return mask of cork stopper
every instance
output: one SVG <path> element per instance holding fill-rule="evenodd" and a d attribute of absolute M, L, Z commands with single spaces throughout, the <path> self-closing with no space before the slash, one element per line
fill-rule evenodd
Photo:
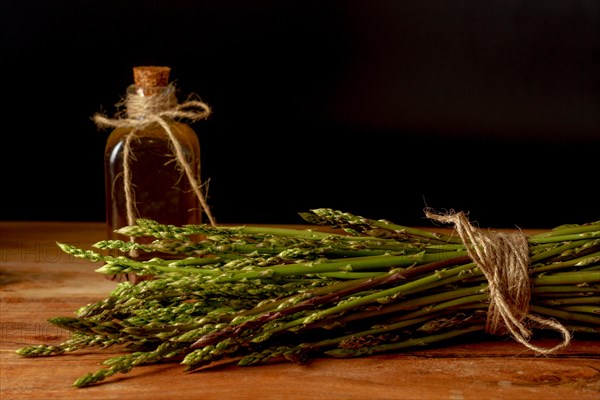
<path fill-rule="evenodd" d="M 162 66 L 138 66 L 133 68 L 134 82 L 137 87 L 144 88 L 163 87 L 168 86 L 169 82 L 170 67 Z"/>

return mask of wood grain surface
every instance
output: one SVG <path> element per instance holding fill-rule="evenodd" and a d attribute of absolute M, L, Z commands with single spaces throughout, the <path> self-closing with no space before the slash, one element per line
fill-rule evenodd
<path fill-rule="evenodd" d="M 56 241 L 86 246 L 104 238 L 104 225 L 100 223 L 72 222 L 0 222 L 0 396 L 1 400 L 18 399 L 326 399 L 450 399 L 596 400 L 600 399 L 600 350 L 598 341 L 576 339 L 569 348 L 557 355 L 540 357 L 511 340 L 495 338 L 475 343 L 455 343 L 428 349 L 354 359 L 316 359 L 304 365 L 285 363 L 248 367 L 239 367 L 227 364 L 186 374 L 177 362 L 137 367 L 129 373 L 116 375 L 97 385 L 82 389 L 72 388 L 71 383 L 80 376 L 98 369 L 103 360 L 119 353 L 119 349 L 88 350 L 47 358 L 23 358 L 15 354 L 15 350 L 26 345 L 58 343 L 67 338 L 69 334 L 45 322 L 48 318 L 61 315 L 70 316 L 81 306 L 103 299 L 117 285 L 94 271 L 99 265 L 69 257 L 58 250 Z M 549 339 L 539 339 L 534 343 L 549 346 L 556 343 Z"/>

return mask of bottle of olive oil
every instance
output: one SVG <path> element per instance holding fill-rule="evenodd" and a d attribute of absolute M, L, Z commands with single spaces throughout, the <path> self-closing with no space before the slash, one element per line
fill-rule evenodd
<path fill-rule="evenodd" d="M 109 239 L 134 240 L 140 242 L 153 240 L 124 237 L 114 232 L 118 228 L 135 223 L 135 219 L 142 218 L 151 219 L 164 224 L 182 225 L 187 224 L 198 224 L 202 222 L 202 207 L 189 179 L 185 174 L 181 165 L 181 154 L 196 176 L 196 181 L 200 183 L 200 145 L 196 133 L 187 124 L 159 113 L 173 108 L 177 103 L 175 88 L 169 81 L 170 68 L 162 66 L 142 66 L 133 68 L 134 84 L 128 87 L 125 99 L 126 117 L 122 120 L 131 122 L 116 127 L 110 134 L 106 142 L 104 163 L 105 171 L 106 217 Z M 156 255 L 151 253 L 139 252 L 133 256 L 138 259 L 148 259 Z M 175 139 L 179 148 L 179 160 L 174 153 Z M 172 135 L 168 136 L 166 126 Z"/>

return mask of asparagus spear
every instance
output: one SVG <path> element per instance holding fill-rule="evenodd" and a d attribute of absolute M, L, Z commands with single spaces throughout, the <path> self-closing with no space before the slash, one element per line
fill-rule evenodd
<path fill-rule="evenodd" d="M 80 378 L 73 385 L 85 387 L 139 365 L 177 359 L 188 371 L 209 365 L 226 357 L 242 366 L 259 364 L 277 358 L 298 362 L 317 356 L 353 357 L 441 343 L 455 337 L 481 334 L 484 329 L 489 298 L 487 281 L 477 266 L 466 256 L 468 248 L 457 237 L 399 225 L 383 220 L 374 220 L 330 209 L 315 209 L 301 215 L 305 220 L 320 226 L 327 225 L 338 233 L 264 227 L 220 227 L 200 225 L 172 226 L 141 219 L 135 225 L 120 230 L 128 236 L 152 236 L 155 242 L 145 245 L 118 241 L 100 241 L 94 247 L 99 251 L 85 250 L 63 244 L 58 246 L 68 254 L 104 264 L 96 271 L 108 274 L 133 273 L 153 276 L 136 284 L 122 282 L 105 299 L 80 308 L 73 317 L 51 318 L 51 323 L 74 332 L 72 338 L 57 346 L 31 346 L 20 349 L 16 353 L 29 357 L 54 355 L 94 346 L 103 348 L 117 343 L 132 348 L 130 353 L 107 360 L 104 368 Z M 528 238 L 530 256 L 531 294 L 529 310 L 537 315 L 554 318 L 576 333 L 600 334 L 600 319 L 597 306 L 600 295 L 600 222 L 588 224 L 563 226 Z M 141 261 L 105 254 L 104 250 L 118 250 L 125 254 L 133 249 L 162 253 L 170 257 Z"/>

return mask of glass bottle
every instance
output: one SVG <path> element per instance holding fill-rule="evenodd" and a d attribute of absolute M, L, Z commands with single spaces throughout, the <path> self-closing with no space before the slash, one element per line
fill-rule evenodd
<path fill-rule="evenodd" d="M 116 127 L 108 137 L 105 149 L 106 220 L 109 239 L 131 240 L 114 232 L 118 228 L 129 225 L 131 217 L 151 219 L 164 224 L 182 225 L 202 223 L 202 208 L 189 180 L 184 173 L 175 156 L 172 142 L 164 128 L 156 121 L 139 126 Z M 170 67 L 134 67 L 134 84 L 127 88 L 127 95 L 125 101 L 127 118 L 140 121 L 177 103 L 174 86 L 169 83 Z M 200 147 L 197 135 L 187 124 L 163 117 L 182 149 L 186 159 L 200 182 Z M 134 213 L 128 216 L 128 203 L 125 176 L 129 176 L 130 210 Z M 148 259 L 157 255 L 150 253 L 140 252 L 133 258 Z M 138 242 L 149 242 L 150 238 L 134 238 Z M 125 154 L 129 154 L 125 163 Z M 159 256 L 165 258 L 164 253 Z"/>

